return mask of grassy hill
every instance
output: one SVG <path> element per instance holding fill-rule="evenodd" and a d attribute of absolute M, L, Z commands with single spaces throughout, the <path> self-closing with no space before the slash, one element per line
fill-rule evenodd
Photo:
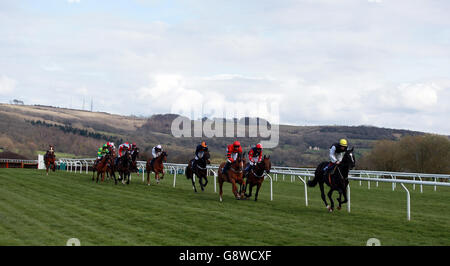
<path fill-rule="evenodd" d="M 351 182 L 351 214 L 344 210 L 328 213 L 324 207 L 317 187 L 308 189 L 309 207 L 304 206 L 304 187 L 301 182 L 279 181 L 273 184 L 274 200 L 270 202 L 269 181 L 264 182 L 257 203 L 252 200 L 236 201 L 232 195 L 230 183 L 224 184 L 224 201 L 220 204 L 218 193 L 214 193 L 213 178 L 204 192 L 195 194 L 189 180 L 178 175 L 176 188 L 172 188 L 173 178 L 170 174 L 158 185 L 145 186 L 135 174 L 130 185 L 116 185 L 111 181 L 97 184 L 91 181 L 91 175 L 70 173 L 58 171 L 47 176 L 44 171 L 20 169 L 0 169 L 0 245 L 50 245 L 63 246 L 69 238 L 78 238 L 83 246 L 94 245 L 184 245 L 192 246 L 203 245 L 275 245 L 279 246 L 292 245 L 344 245 L 365 246 L 368 238 L 378 238 L 383 246 L 392 245 L 450 245 L 450 212 L 446 211 L 450 190 L 446 188 L 439 188 L 435 193 L 431 187 L 424 187 L 424 193 L 411 189 L 411 221 L 406 220 L 406 201 L 404 191 L 400 189 L 393 191 L 388 183 L 369 189 L 364 185 L 360 187 L 357 182 Z M 231 230 L 229 225 L 235 225 Z"/>
<path fill-rule="evenodd" d="M 202 139 L 206 139 L 212 153 L 212 161 L 216 163 L 223 161 L 226 145 L 232 142 L 235 138 L 176 138 L 172 136 L 170 128 L 173 120 L 178 116 L 173 114 L 157 115 L 148 118 L 131 116 L 122 116 L 98 112 L 92 112 L 45 106 L 32 106 L 0 104 L 0 149 L 7 150 L 32 158 L 36 157 L 37 152 L 46 150 L 49 144 L 54 144 L 58 152 L 79 157 L 94 157 L 99 146 L 109 140 L 119 144 L 125 141 L 134 141 L 141 147 L 142 155 L 141 159 L 148 159 L 152 146 L 162 144 L 169 153 L 169 161 L 174 162 L 185 163 L 192 157 L 195 147 Z M 356 147 L 356 155 L 360 158 L 363 154 L 371 149 L 374 141 L 383 139 L 396 140 L 405 135 L 419 135 L 424 133 L 411 131 L 363 126 L 302 126 L 280 125 L 280 136 L 278 148 L 264 150 L 266 154 L 272 154 L 273 164 L 288 166 L 315 166 L 319 162 L 326 159 L 329 146 L 341 138 L 348 138 L 351 145 Z M 259 138 L 239 138 L 246 152 Z"/>

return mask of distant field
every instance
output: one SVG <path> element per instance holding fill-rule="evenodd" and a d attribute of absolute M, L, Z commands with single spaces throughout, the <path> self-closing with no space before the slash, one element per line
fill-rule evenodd
<path fill-rule="evenodd" d="M 357 181 L 351 183 L 352 213 L 343 210 L 328 214 L 321 201 L 318 188 L 309 188 L 309 207 L 305 207 L 303 185 L 299 182 L 279 181 L 274 183 L 274 201 L 270 201 L 268 181 L 264 182 L 258 202 L 235 200 L 232 196 L 230 184 L 225 184 L 224 202 L 220 203 L 211 177 L 206 192 L 194 194 L 189 180 L 178 174 L 176 188 L 172 187 L 173 177 L 169 175 L 157 186 L 152 178 L 153 184 L 149 187 L 143 184 L 141 178 L 133 174 L 132 185 L 115 185 L 110 181 L 100 184 L 92 183 L 90 175 L 59 172 L 46 176 L 44 171 L 17 169 L 0 169 L 0 245 L 65 245 L 68 238 L 79 238 L 82 245 L 350 245 L 363 246 L 369 238 L 378 238 L 382 245 L 450 245 L 450 212 L 448 208 L 450 189 L 439 188 L 435 193 L 431 187 L 424 187 L 424 193 L 411 190 L 411 222 L 406 220 L 406 195 L 400 188 L 393 192 L 389 184 L 381 184 L 368 190 L 366 186 L 360 187 Z"/>

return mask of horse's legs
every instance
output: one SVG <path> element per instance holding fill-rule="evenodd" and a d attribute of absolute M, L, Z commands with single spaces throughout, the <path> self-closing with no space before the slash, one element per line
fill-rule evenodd
<path fill-rule="evenodd" d="M 219 188 L 220 202 L 224 201 L 223 200 L 223 196 L 222 198 L 223 194 L 223 179 L 222 181 L 220 177 L 219 180 Z"/>
<path fill-rule="evenodd" d="M 199 180 L 198 178 L 200 186 L 202 191 L 204 191 L 204 186 L 202 182 L 203 177 L 200 177 L 199 175 Z"/>
<path fill-rule="evenodd" d="M 151 171 L 149 170 L 147 170 L 147 185 L 150 186 L 150 175 Z"/>
<path fill-rule="evenodd" d="M 259 191 L 261 187 L 261 183 L 260 181 L 257 185 L 257 189 L 255 195 L 255 201 L 257 201 L 257 196 L 258 198 Z"/>
<path fill-rule="evenodd" d="M 252 190 L 254 185 L 251 183 L 250 182 L 250 186 L 249 184 L 247 181 L 246 186 L 248 185 L 249 185 L 249 190 L 249 194 L 244 195 L 248 198 L 250 198 L 252 195 Z"/>
<path fill-rule="evenodd" d="M 337 209 L 340 210 L 342 206 L 342 199 L 341 201 L 342 195 L 342 191 L 341 189 L 337 189 L 338 193 L 339 193 L 339 197 L 335 199 L 339 202 L 337 203 L 339 203 Z"/>
<path fill-rule="evenodd" d="M 192 178 L 191 179 L 193 187 L 195 193 L 197 193 L 197 190 L 195 184 L 195 174 L 192 174 Z M 200 184 L 201 186 L 201 181 Z M 202 189 L 203 191 L 203 188 Z"/>
<path fill-rule="evenodd" d="M 206 176 L 201 179 L 205 181 L 202 185 L 204 189 L 207 185 L 208 183 L 208 181 L 207 176 Z"/>
<path fill-rule="evenodd" d="M 236 181 L 235 179 L 231 179 L 232 187 L 232 191 L 236 198 L 236 199 L 240 199 L 240 195 L 237 192 L 237 188 Z"/>
<path fill-rule="evenodd" d="M 334 209 L 334 201 L 332 199 L 332 194 L 334 190 L 333 188 L 330 188 L 330 190 L 327 195 L 328 195 L 329 201 L 330 199 L 330 204 L 331 204 L 329 208 L 328 209 L 331 213 Z"/>
<path fill-rule="evenodd" d="M 328 208 L 328 204 L 326 200 L 325 192 L 324 191 L 324 184 L 323 182 L 319 182 L 319 186 L 321 191 L 321 197 L 326 207 Z"/>
<path fill-rule="evenodd" d="M 110 172 L 113 174 L 111 174 L 114 179 L 115 185 L 117 185 L 117 181 L 114 171 Z"/>

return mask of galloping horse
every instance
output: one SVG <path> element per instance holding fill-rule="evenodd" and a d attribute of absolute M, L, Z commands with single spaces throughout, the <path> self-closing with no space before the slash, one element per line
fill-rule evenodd
<path fill-rule="evenodd" d="M 117 169 L 119 174 L 119 180 L 122 180 L 123 185 L 125 181 L 126 178 L 126 184 L 129 184 L 130 182 L 130 178 L 132 166 L 132 157 L 129 151 L 127 150 L 126 149 L 125 153 L 118 161 Z"/>
<path fill-rule="evenodd" d="M 99 178 L 100 174 L 102 176 L 101 181 L 102 182 L 104 181 L 105 175 L 106 170 L 107 172 L 108 165 L 110 162 L 111 157 L 109 156 L 111 155 L 107 154 L 103 156 L 103 157 L 94 167 L 93 175 L 92 180 L 94 180 L 94 176 L 95 170 L 97 173 L 97 177 L 96 182 L 98 183 Z"/>
<path fill-rule="evenodd" d="M 237 187 L 236 183 L 246 186 L 244 181 L 243 176 L 244 159 L 242 153 L 239 153 L 235 161 L 233 161 L 227 171 L 226 175 L 223 174 L 223 169 L 226 163 L 225 162 L 221 164 L 218 170 L 218 179 L 220 191 L 220 201 L 223 202 L 223 192 L 222 188 L 224 182 L 228 182 L 232 184 L 232 190 L 234 194 L 236 199 L 244 198 L 245 190 L 241 193 L 241 191 L 237 192 Z"/>
<path fill-rule="evenodd" d="M 137 160 L 139 156 L 139 148 L 137 148 L 132 152 L 131 157 L 132 161 L 131 165 L 131 169 L 129 169 L 133 172 L 134 172 L 138 173 L 137 162 Z"/>
<path fill-rule="evenodd" d="M 194 173 L 199 179 L 199 183 L 201 187 L 201 190 L 204 191 L 204 189 L 208 183 L 207 176 L 207 167 L 206 169 L 207 164 L 210 164 L 209 157 L 210 159 L 210 155 L 209 151 L 205 151 L 203 157 L 199 159 L 196 165 L 195 169 L 193 169 L 193 164 L 195 160 L 196 159 L 193 159 L 189 162 L 187 167 L 186 168 L 185 172 L 187 179 L 191 179 L 193 187 L 195 192 L 197 192 L 197 190 L 195 184 L 195 180 Z M 203 183 L 202 181 L 204 178 L 205 182 Z"/>
<path fill-rule="evenodd" d="M 321 196 L 323 201 L 329 212 L 332 212 L 334 209 L 334 202 L 332 199 L 332 194 L 334 190 L 339 191 L 339 198 L 337 198 L 339 203 L 338 210 L 340 210 L 343 203 L 347 203 L 347 187 L 349 183 L 348 178 L 349 170 L 355 167 L 355 158 L 353 154 L 353 148 L 346 151 L 340 164 L 336 165 L 331 173 L 325 176 L 323 170 L 329 162 L 323 162 L 318 165 L 315 171 L 315 175 L 314 179 L 308 182 L 308 187 L 314 187 L 318 182 L 321 192 Z M 330 187 L 330 190 L 327 195 L 332 205 L 328 205 L 326 199 L 324 191 L 324 183 Z M 341 200 L 342 195 L 344 195 L 344 201 Z"/>
<path fill-rule="evenodd" d="M 46 167 L 46 173 L 48 176 L 49 168 L 53 171 L 55 171 L 56 170 L 55 155 L 53 150 L 48 150 L 44 156 L 44 160 Z"/>
<path fill-rule="evenodd" d="M 161 179 L 165 178 L 164 177 L 164 173 L 165 175 L 163 162 L 167 162 L 167 154 L 164 150 L 161 155 L 154 160 L 153 165 L 151 163 L 151 159 L 148 160 L 146 164 L 147 178 L 147 185 L 150 185 L 150 176 L 151 172 L 155 172 L 155 178 L 158 185 Z M 162 173 L 161 177 L 160 178 L 159 174 Z"/>
<path fill-rule="evenodd" d="M 250 184 L 249 191 L 249 195 L 245 194 L 246 198 L 250 198 L 252 194 L 252 189 L 256 184 L 257 188 L 255 196 L 255 201 L 257 201 L 259 191 L 264 180 L 264 177 L 265 173 L 270 173 L 271 165 L 270 156 L 268 157 L 267 158 L 264 154 L 263 160 L 262 160 L 256 164 L 254 168 L 253 167 L 247 175 L 247 182 L 245 186 L 244 191 L 246 191 L 246 187 Z"/>
<path fill-rule="evenodd" d="M 117 183 L 117 179 L 116 181 L 115 173 L 117 166 L 115 164 L 116 153 L 114 149 L 111 151 L 111 155 L 110 160 L 108 164 L 107 171 L 106 170 L 107 179 L 110 179 L 108 178 L 113 177 L 116 185 Z"/>

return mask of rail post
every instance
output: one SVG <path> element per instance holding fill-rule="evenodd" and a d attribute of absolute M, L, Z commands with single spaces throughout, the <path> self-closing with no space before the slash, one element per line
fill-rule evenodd
<path fill-rule="evenodd" d="M 308 201 L 307 190 L 307 186 L 306 177 L 304 178 L 306 179 L 304 179 L 299 176 L 296 176 L 304 183 L 305 195 L 305 205 L 308 206 Z"/>
<path fill-rule="evenodd" d="M 351 193 L 350 189 L 350 185 L 348 183 L 347 190 L 347 197 L 348 201 L 347 204 L 347 210 L 349 214 L 351 210 L 351 201 L 350 197 Z"/>
<path fill-rule="evenodd" d="M 410 195 L 409 191 L 403 183 L 400 183 L 402 187 L 403 187 L 406 192 L 407 198 L 407 219 L 409 222 L 411 218 L 410 211 Z"/>

